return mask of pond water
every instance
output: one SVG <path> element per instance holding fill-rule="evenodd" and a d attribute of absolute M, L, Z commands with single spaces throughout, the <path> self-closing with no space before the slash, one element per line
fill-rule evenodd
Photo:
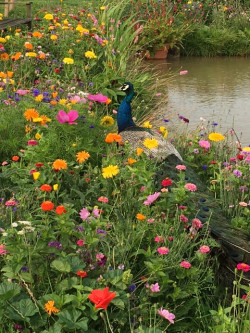
<path fill-rule="evenodd" d="M 168 115 L 179 114 L 189 119 L 191 128 L 195 128 L 200 121 L 200 116 L 212 122 L 219 123 L 215 131 L 225 132 L 233 127 L 243 145 L 250 145 L 250 58 L 236 57 L 229 58 L 225 57 L 207 58 L 192 57 L 174 58 L 169 57 L 166 61 L 151 61 L 152 65 L 157 67 L 161 72 L 171 70 L 177 73 L 182 70 L 187 70 L 189 74 L 183 75 L 177 75 L 168 86 L 168 102 L 165 109 L 161 110 L 161 115 L 168 119 Z"/>

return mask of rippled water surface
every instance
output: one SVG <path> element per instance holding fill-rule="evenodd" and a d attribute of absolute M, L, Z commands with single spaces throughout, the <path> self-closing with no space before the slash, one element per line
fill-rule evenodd
<path fill-rule="evenodd" d="M 190 119 L 190 126 L 192 127 L 199 122 L 201 116 L 213 122 L 217 122 L 220 125 L 215 130 L 225 131 L 233 127 L 241 140 L 242 144 L 250 144 L 250 58 L 235 57 L 231 58 L 222 57 L 216 58 L 208 58 L 186 57 L 184 58 L 170 58 L 165 61 L 152 62 L 153 67 L 155 65 L 163 71 L 168 71 L 170 67 L 173 71 L 188 70 L 188 75 L 179 76 L 171 82 L 168 87 L 168 91 L 169 101 L 166 108 L 162 114 L 167 117 L 170 114 L 176 113 Z"/>

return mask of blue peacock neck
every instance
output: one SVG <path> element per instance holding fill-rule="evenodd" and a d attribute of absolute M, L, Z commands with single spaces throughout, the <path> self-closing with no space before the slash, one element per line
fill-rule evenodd
<path fill-rule="evenodd" d="M 132 119 L 131 109 L 131 105 L 130 104 L 133 98 L 135 93 L 134 92 L 133 86 L 131 86 L 129 90 L 125 93 L 127 94 L 121 103 L 118 109 L 117 120 L 118 129 L 118 133 L 122 132 L 124 130 L 129 127 L 136 126 L 136 125 Z"/>

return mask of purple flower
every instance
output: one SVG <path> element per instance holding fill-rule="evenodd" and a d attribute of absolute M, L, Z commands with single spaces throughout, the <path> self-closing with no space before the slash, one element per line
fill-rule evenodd
<path fill-rule="evenodd" d="M 198 149 L 194 149 L 194 152 L 195 154 L 199 154 L 199 150 Z"/>
<path fill-rule="evenodd" d="M 136 289 L 136 285 L 134 284 L 133 284 L 129 286 L 128 289 L 131 293 L 132 292 Z"/>
<path fill-rule="evenodd" d="M 161 192 L 156 192 L 153 194 L 148 196 L 147 198 L 143 203 L 144 205 L 148 205 L 152 204 L 155 200 L 158 200 L 156 199 L 160 196 Z"/>
<path fill-rule="evenodd" d="M 240 191 L 244 192 L 248 192 L 248 187 L 244 185 L 243 185 L 239 187 Z"/>
<path fill-rule="evenodd" d="M 62 248 L 62 244 L 61 243 L 57 241 L 52 241 L 54 242 L 49 242 L 48 245 L 50 247 L 54 247 L 60 249 Z"/>
<path fill-rule="evenodd" d="M 97 234 L 101 234 L 105 235 L 108 233 L 102 229 L 97 228 L 99 229 L 97 229 Z"/>
<path fill-rule="evenodd" d="M 85 230 L 84 227 L 80 226 L 77 227 L 73 230 L 84 231 Z"/>
<path fill-rule="evenodd" d="M 237 169 L 236 168 L 233 172 L 234 175 L 238 178 L 240 178 L 242 176 L 242 172 L 241 172 Z"/>

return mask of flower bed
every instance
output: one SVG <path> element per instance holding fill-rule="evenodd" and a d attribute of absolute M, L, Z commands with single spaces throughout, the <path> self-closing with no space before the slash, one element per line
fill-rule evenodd
<path fill-rule="evenodd" d="M 33 32 L 17 31 L 0 38 L 1 122 L 1 168 L 0 209 L 1 213 L 0 254 L 1 279 L 0 284 L 1 332 L 158 332 L 193 332 L 213 330 L 214 325 L 227 325 L 244 328 L 247 324 L 248 287 L 242 286 L 245 293 L 244 300 L 240 299 L 239 288 L 234 293 L 234 302 L 223 318 L 217 304 L 225 298 L 215 296 L 216 252 L 218 245 L 209 235 L 209 224 L 204 224 L 197 218 L 195 205 L 197 185 L 185 179 L 186 163 L 176 165 L 177 180 L 171 179 L 167 172 L 156 189 L 156 162 L 146 156 L 143 149 L 155 147 L 157 139 L 148 141 L 134 152 L 126 142 L 122 143 L 115 124 L 119 93 L 116 89 L 128 75 L 139 92 L 141 108 L 148 106 L 157 91 L 157 86 L 148 90 L 157 80 L 150 74 L 140 73 L 127 65 L 134 38 L 129 21 L 121 22 L 119 6 L 85 8 L 73 13 L 69 11 L 39 12 L 36 16 L 42 19 Z M 210 141 L 192 143 L 202 150 L 202 161 L 221 150 L 212 143 L 222 136 L 210 133 Z M 240 282 L 250 267 L 243 261 L 235 268 Z M 243 161 L 237 160 L 237 171 L 244 173 L 246 154 Z M 159 129 L 167 137 L 167 124 Z M 184 149 L 191 147 L 188 140 Z M 144 126 L 151 127 L 147 121 Z"/>

